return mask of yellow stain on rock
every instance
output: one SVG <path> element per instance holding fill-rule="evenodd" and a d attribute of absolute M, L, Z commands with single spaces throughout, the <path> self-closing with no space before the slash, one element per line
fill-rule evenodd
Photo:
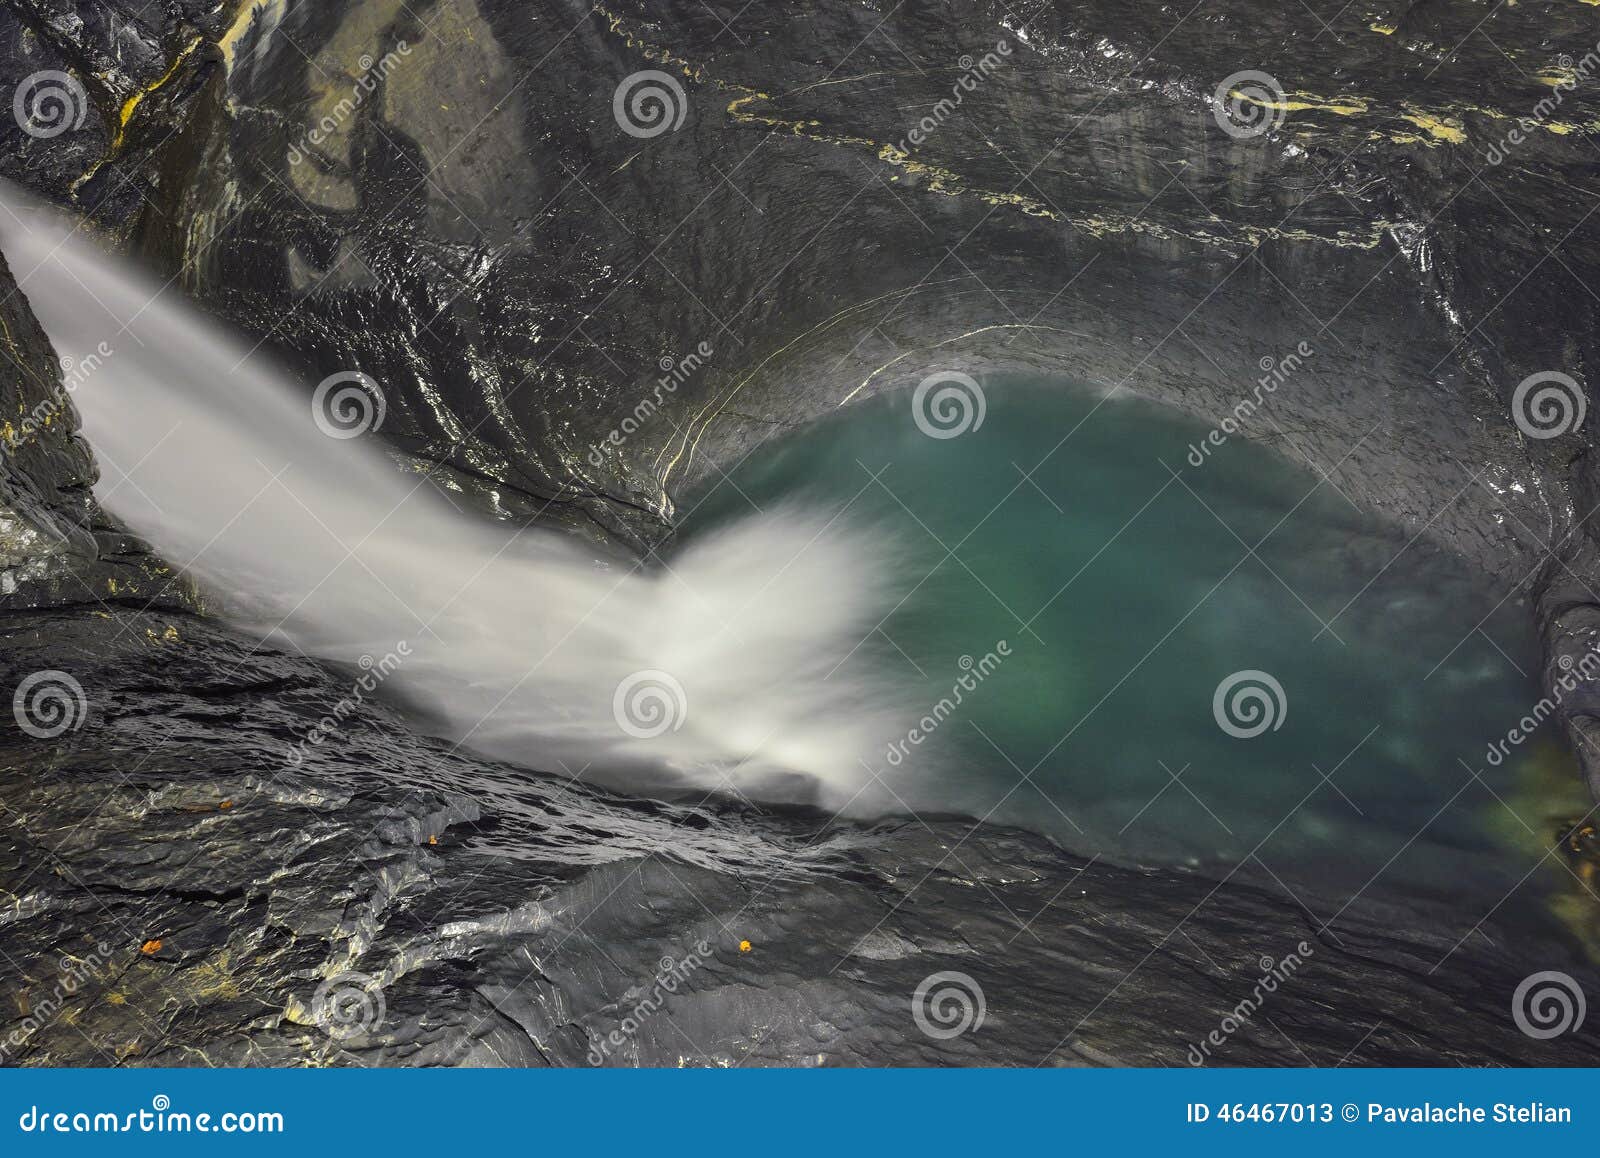
<path fill-rule="evenodd" d="M 1402 118 L 1422 129 L 1437 141 L 1453 144 L 1463 144 L 1466 140 L 1466 133 L 1459 122 L 1439 117 L 1414 109 L 1402 114 Z"/>
<path fill-rule="evenodd" d="M 1277 111 L 1293 112 L 1302 111 L 1324 111 L 1343 116 L 1359 115 L 1368 111 L 1368 102 L 1361 97 L 1324 98 L 1312 93 L 1298 92 L 1288 94 L 1281 100 L 1257 97 L 1241 89 L 1232 89 L 1228 95 L 1243 101 Z"/>
<path fill-rule="evenodd" d="M 1576 83 L 1578 76 L 1574 69 L 1564 68 L 1558 66 L 1546 70 L 1534 75 L 1533 79 L 1539 83 L 1554 88 L 1565 86 L 1570 86 Z"/>
<path fill-rule="evenodd" d="M 203 38 L 197 37 L 182 49 L 166 72 L 152 84 L 132 94 L 124 103 L 119 111 L 119 121 L 109 150 L 114 154 L 124 143 L 127 129 L 140 104 L 171 81 L 185 63 L 203 43 Z"/>
<path fill-rule="evenodd" d="M 170 82 L 205 41 L 203 37 L 197 36 L 179 52 L 165 73 L 152 83 L 136 91 L 125 100 L 120 108 L 110 144 L 105 155 L 96 161 L 73 182 L 71 189 L 73 194 L 119 153 L 125 143 L 129 126 L 140 105 Z"/>

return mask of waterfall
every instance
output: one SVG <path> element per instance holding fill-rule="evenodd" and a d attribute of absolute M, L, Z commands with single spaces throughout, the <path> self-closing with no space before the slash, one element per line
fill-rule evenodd
<path fill-rule="evenodd" d="M 437 717 L 460 744 L 540 770 L 639 787 L 718 788 L 859 809 L 873 796 L 869 768 L 899 727 L 894 689 L 847 662 L 893 603 L 894 547 L 880 536 L 793 506 L 762 512 L 702 539 L 660 564 L 619 563 L 554 530 L 510 527 L 455 508 L 425 477 L 402 470 L 375 431 L 386 409 L 381 385 L 350 369 L 311 390 L 130 262 L 106 256 L 67 221 L 6 198 L 0 200 L 0 246 L 64 363 L 67 390 L 101 469 L 95 492 L 105 510 L 151 542 L 168 563 L 194 576 L 219 612 L 261 641 L 360 668 Z M 304 741 L 284 754 L 292 763 L 310 750 Z M 312 747 L 331 741 L 325 727 L 312 730 Z"/>

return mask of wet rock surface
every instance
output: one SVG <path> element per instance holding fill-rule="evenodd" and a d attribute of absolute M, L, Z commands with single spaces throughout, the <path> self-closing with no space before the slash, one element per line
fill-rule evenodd
<path fill-rule="evenodd" d="M 3 624 L 4 655 L 24 667 L 69 662 L 86 693 L 83 713 L 53 741 L 5 735 L 3 776 L 5 1061 L 18 1064 L 921 1064 L 997 1062 L 1036 1065 L 1180 1064 L 1216 1030 L 1208 1059 L 1221 1064 L 1594 1064 L 1595 1048 L 1579 1036 L 1532 1041 L 1506 1013 L 1531 951 L 1565 963 L 1569 949 L 1519 943 L 1492 917 L 1463 942 L 1451 923 L 1386 909 L 1345 917 L 1326 930 L 1291 899 L 1246 885 L 1087 863 L 1028 833 L 952 820 L 854 825 L 712 799 L 686 804 L 646 803 L 454 752 L 369 699 L 296 765 L 284 758 L 310 723 L 352 692 L 347 680 L 185 616 L 120 612 L 106 618 L 40 613 Z M 913 996 L 928 977 L 961 972 L 982 995 L 982 1019 L 957 1036 L 930 1036 L 913 1016 Z M 961 1024 L 960 1004 L 925 1014 L 935 1035 Z M 1223 1025 L 1253 994 L 1261 1012 Z M 1567 963 L 1586 987 L 1600 977 Z"/>
<path fill-rule="evenodd" d="M 1313 350 L 1240 434 L 1274 443 L 1362 503 L 1446 545 L 1538 607 L 1551 682 L 1600 629 L 1590 425 L 1540 440 L 1515 421 L 1514 390 L 1539 371 L 1593 383 L 1600 235 L 1593 164 L 1600 109 L 1593 82 L 1564 88 L 1600 37 L 1591 6 L 1369 3 L 1322 14 L 1240 0 L 1184 11 L 1160 4 L 697 4 L 462 1 L 109 5 L 0 0 L 0 77 L 64 71 L 83 91 L 80 127 L 43 137 L 0 115 L 0 173 L 67 207 L 306 379 L 358 368 L 381 384 L 396 454 L 505 520 L 543 520 L 643 551 L 669 534 L 675 498 L 784 428 L 939 369 L 1029 369 L 1147 395 L 1219 421 L 1302 342 Z M 5 729 L 3 907 L 13 1062 L 494 1064 L 842 1062 L 1180 1063 L 1276 962 L 1306 941 L 1305 965 L 1214 1056 L 1221 1063 L 1594 1062 L 1582 1039 L 1528 1039 L 1507 1014 L 1532 958 L 1595 984 L 1572 946 L 1522 944 L 1507 911 L 1464 919 L 1383 899 L 1322 930 L 1291 898 L 1234 882 L 1084 864 L 1035 836 L 952 821 L 854 827 L 729 803 L 647 804 L 448 750 L 374 704 L 291 767 L 284 753 L 349 690 L 349 679 L 184 614 L 198 599 L 98 512 L 88 492 L 96 467 L 57 399 L 63 371 L 25 306 L 27 271 L 0 271 L 0 396 L 7 427 L 0 534 L 5 689 L 35 670 L 66 670 L 83 687 L 86 723 L 50 741 Z M 950 1039 L 922 1033 L 910 1013 L 918 983 L 948 969 L 971 975 L 988 999 L 982 1028 Z M 651 136 L 625 131 L 613 103 L 625 77 L 662 72 L 682 124 Z M 1241 111 L 1274 122 L 1269 133 L 1229 133 L 1212 95 L 1242 70 L 1268 72 L 1281 90 Z M 1568 731 L 1587 769 L 1600 708 L 1587 688 L 1564 699 Z M 669 958 L 684 977 L 659 1012 L 636 1016 Z M 662 377 L 703 346 L 710 351 L 665 391 Z"/>

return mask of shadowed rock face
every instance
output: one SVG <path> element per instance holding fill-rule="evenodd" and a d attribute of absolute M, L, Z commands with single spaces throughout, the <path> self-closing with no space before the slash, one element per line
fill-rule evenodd
<path fill-rule="evenodd" d="M 1594 381 L 1597 89 L 1593 9 L 1565 0 L 1504 7 L 1380 2 L 1321 14 L 1245 0 L 1182 11 L 1153 3 L 698 5 L 270 0 L 235 11 L 174 3 L 120 15 L 60 0 L 0 0 L 0 77 L 67 71 L 85 94 L 81 128 L 38 137 L 0 116 L 0 172 L 67 206 L 314 382 L 356 368 L 382 384 L 392 445 L 500 518 L 548 520 L 645 550 L 669 533 L 674 498 L 785 428 L 937 370 L 1032 369 L 1147 395 L 1219 421 L 1302 343 L 1313 351 L 1240 431 L 1305 460 L 1353 499 L 1455 549 L 1540 614 L 1551 679 L 1598 627 L 1589 427 L 1531 440 L 1513 419 L 1513 391 L 1537 371 Z M 7 447 L 0 544 L 7 623 L 6 687 L 34 669 L 69 669 L 88 691 L 89 725 L 49 744 L 8 733 L 4 776 L 16 986 L 36 1009 L 57 982 L 58 956 L 96 957 L 91 980 L 8 1061 L 285 1061 L 350 1056 L 403 1063 L 726 1061 L 1179 1062 L 1303 938 L 1312 952 L 1266 1011 L 1215 1053 L 1221 1062 L 1449 1062 L 1593 1061 L 1576 1039 L 1532 1042 L 1505 1015 L 1512 988 L 1534 968 L 1566 968 L 1594 987 L 1567 947 L 1518 945 L 1493 917 L 1457 946 L 1478 916 L 1418 911 L 1390 898 L 1353 908 L 1324 933 L 1294 903 L 1237 884 L 1084 865 L 1035 837 L 958 823 L 830 826 L 814 818 L 629 802 L 449 753 L 370 704 L 339 742 L 284 774 L 283 748 L 347 692 L 348 679 L 241 642 L 184 613 L 196 602 L 92 507 L 90 455 L 60 418 Z M 52 396 L 56 360 L 2 267 L 0 402 L 21 421 Z M 988 997 L 983 1028 L 948 1040 L 919 1033 L 909 1011 L 918 981 L 942 969 L 970 973 Z M 311 1024 L 318 985 L 350 970 L 371 978 L 386 1016 L 347 1038 Z M 621 81 L 645 69 L 666 75 L 673 129 L 624 131 L 613 103 Z M 710 948 L 679 990 L 610 1050 L 607 1036 L 702 939 Z M 1230 133 L 1214 113 L 1213 92 L 1243 69 L 1270 73 L 1278 90 L 1251 87 Z M 1588 689 L 1561 709 L 1592 783 Z M 704 349 L 693 371 L 663 390 L 665 369 Z"/>

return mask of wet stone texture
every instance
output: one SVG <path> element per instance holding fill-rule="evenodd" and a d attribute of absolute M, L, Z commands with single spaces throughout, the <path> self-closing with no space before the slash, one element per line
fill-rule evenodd
<path fill-rule="evenodd" d="M 1343 7 L 1218 0 L 1187 13 L 1149 0 L 1014 4 L 437 0 L 118 5 L 0 0 L 0 73 L 7 91 L 43 70 L 75 77 L 84 97 L 76 129 L 41 138 L 0 115 L 0 175 L 77 212 L 107 245 L 139 257 L 305 379 L 360 368 L 383 386 L 394 453 L 500 519 L 546 522 L 643 552 L 669 535 L 677 496 L 781 430 L 940 368 L 1034 370 L 1146 395 L 1218 421 L 1303 342 L 1314 351 L 1241 434 L 1277 445 L 1366 506 L 1457 551 L 1540 617 L 1549 682 L 1600 630 L 1592 426 L 1533 440 L 1514 419 L 1513 392 L 1528 375 L 1555 370 L 1594 387 L 1600 87 L 1570 82 L 1599 37 L 1593 6 L 1564 0 L 1496 6 L 1375 0 Z M 69 378 L 26 308 L 27 271 L 0 268 L 0 670 L 5 690 L 35 670 L 68 670 L 85 690 L 80 726 L 51 740 L 0 731 L 0 1014 L 5 1062 L 517 1064 L 959 1062 L 1179 1064 L 1304 939 L 1307 959 L 1213 1054 L 1218 1063 L 1594 1063 L 1583 1039 L 1530 1040 L 1507 1015 L 1520 978 L 1500 912 L 1458 944 L 1460 922 L 1403 905 L 1348 913 L 1326 931 L 1287 897 L 1233 882 L 1085 864 L 1036 836 L 955 821 L 852 826 L 714 801 L 696 807 L 633 801 L 448 750 L 369 702 L 296 764 L 285 754 L 349 690 L 350 677 L 226 634 L 165 564 L 103 518 L 88 492 L 97 468 L 57 398 Z M 986 994 L 983 1026 L 953 1038 L 922 1032 L 911 1014 L 918 983 L 941 970 L 970 974 Z M 642 69 L 667 73 L 682 91 L 679 127 L 648 137 L 623 131 L 612 104 L 620 83 Z M 1245 110 L 1274 123 L 1256 136 L 1225 131 L 1212 94 L 1242 70 L 1270 73 L 1281 93 Z M 1562 718 L 1593 784 L 1600 702 L 1586 689 L 1566 696 Z M 704 344 L 712 352 L 640 419 L 665 370 Z M 999 59 L 952 111 L 937 111 L 988 53 Z M 1568 945 L 1540 953 L 1600 993 Z"/>
<path fill-rule="evenodd" d="M 1327 930 L 1290 900 L 1249 886 L 1086 863 L 1025 832 L 955 821 L 898 821 L 865 827 L 714 802 L 693 806 L 640 802 L 454 753 L 369 701 L 295 765 L 285 749 L 350 689 L 341 677 L 227 634 L 193 617 L 120 612 L 109 617 L 39 614 L 6 625 L 3 652 L 24 668 L 68 661 L 89 695 L 77 728 L 50 742 L 5 737 L 0 882 L 6 1061 L 23 1064 L 716 1064 L 967 1063 L 1180 1065 L 1268 975 L 1280 976 L 1260 1010 L 1208 1051 L 1219 1064 L 1594 1064 L 1595 1048 L 1577 1035 L 1533 1042 L 1506 1015 L 1529 952 L 1492 920 L 1461 945 L 1416 913 L 1343 919 Z M 918 1028 L 911 997 L 926 977 L 947 970 L 967 974 L 984 993 L 982 1025 L 943 1039 Z"/>

